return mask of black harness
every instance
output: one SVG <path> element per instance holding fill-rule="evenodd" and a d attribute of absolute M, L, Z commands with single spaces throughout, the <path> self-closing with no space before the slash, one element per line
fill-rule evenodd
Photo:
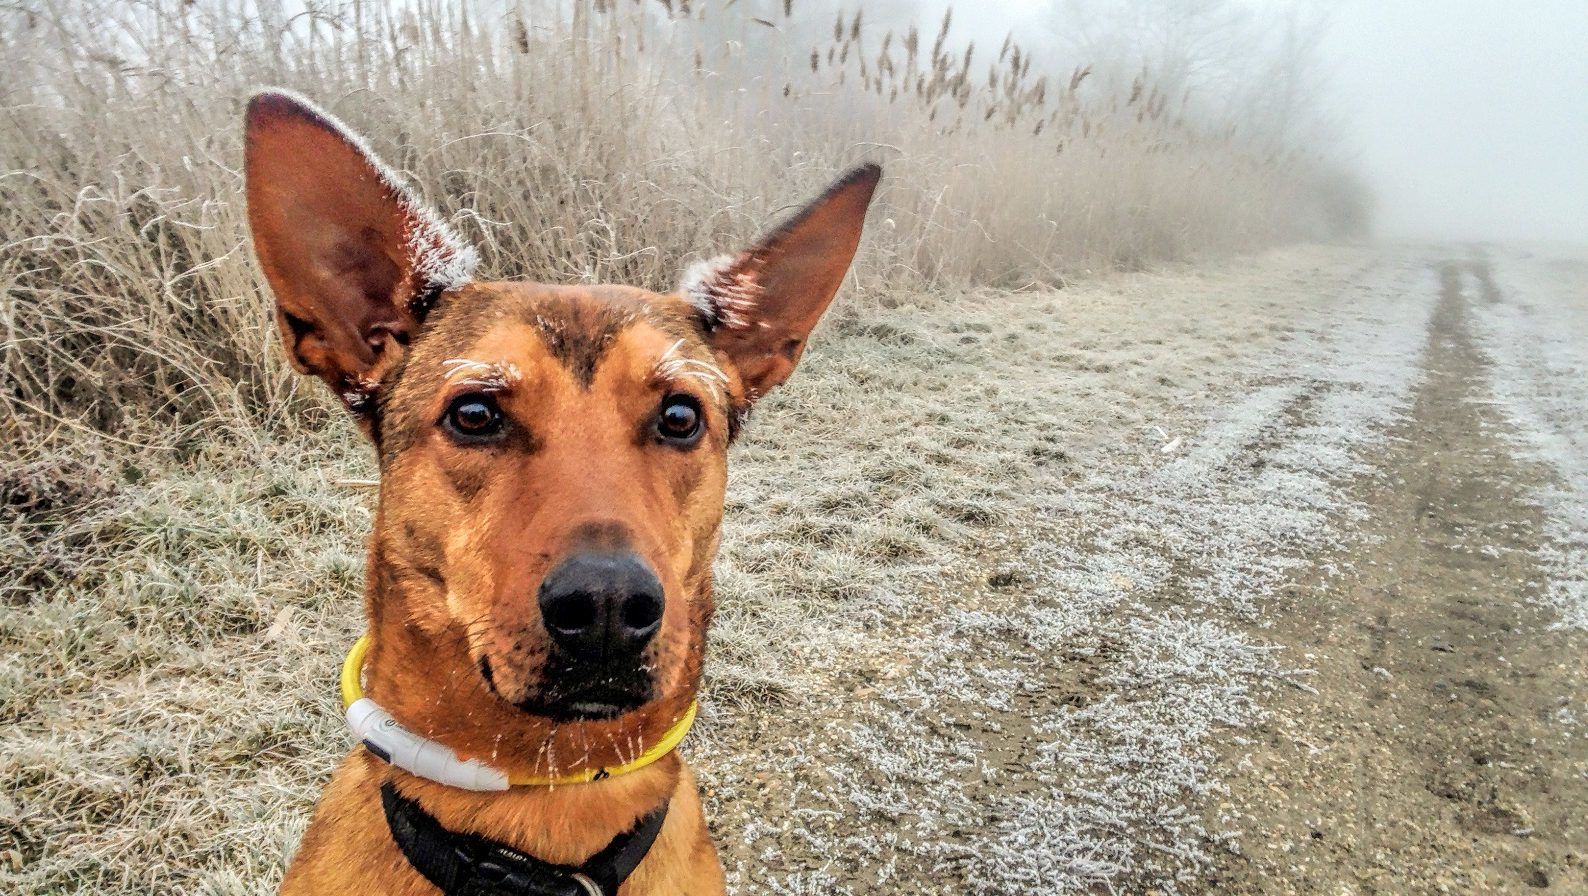
<path fill-rule="evenodd" d="M 645 857 L 662 828 L 670 804 L 666 800 L 578 867 L 545 862 L 502 843 L 478 835 L 449 831 L 415 801 L 400 795 L 389 781 L 381 789 L 384 811 L 393 839 L 414 869 L 448 896 L 616 896 L 618 889 Z"/>

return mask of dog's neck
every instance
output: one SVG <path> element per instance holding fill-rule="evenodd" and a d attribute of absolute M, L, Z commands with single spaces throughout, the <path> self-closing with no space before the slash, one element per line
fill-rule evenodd
<path fill-rule="evenodd" d="M 525 712 L 501 699 L 488 688 L 469 652 L 463 633 L 433 634 L 410 623 L 400 588 L 373 566 L 368 595 L 369 629 L 373 642 L 364 665 L 364 693 L 412 732 L 443 744 L 464 759 L 476 759 L 517 779 L 558 778 L 587 769 L 621 766 L 634 760 L 646 748 L 661 741 L 693 700 L 695 689 L 650 703 L 615 719 L 559 722 Z M 377 556 L 370 557 L 372 565 L 380 562 Z"/>
<path fill-rule="evenodd" d="M 464 830 L 502 842 L 545 861 L 577 866 L 676 793 L 683 772 L 681 759 L 673 753 L 651 765 L 633 773 L 584 784 L 548 787 L 518 787 L 496 792 L 474 792 L 438 784 L 386 766 L 370 756 L 369 761 L 380 766 L 371 781 L 379 781 L 386 774 L 406 797 L 420 801 L 425 810 L 450 830 Z"/>

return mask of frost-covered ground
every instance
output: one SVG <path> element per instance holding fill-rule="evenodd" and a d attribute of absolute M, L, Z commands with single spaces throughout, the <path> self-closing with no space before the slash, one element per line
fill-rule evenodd
<path fill-rule="evenodd" d="M 1304 675 L 1248 633 L 1288 574 L 1343 537 L 1333 523 L 1353 513 L 1335 485 L 1354 473 L 1411 394 L 1436 290 L 1434 274 L 1421 259 L 1321 254 L 1270 282 L 1232 284 L 1233 272 L 1205 280 L 1125 283 L 1056 298 L 1060 309 L 1040 319 L 1054 354 L 1018 357 L 997 391 L 1013 426 L 1054 434 L 1044 450 L 1064 459 L 1041 467 L 1007 496 L 993 538 L 835 607 L 819 629 L 835 650 L 811 659 L 827 673 L 817 691 L 788 706 L 789 725 L 728 715 L 727 726 L 751 729 L 766 758 L 746 767 L 732 745 L 699 750 L 706 779 L 718 787 L 723 810 L 748 822 L 721 824 L 739 882 L 772 892 L 1050 892 L 1151 883 L 1168 889 L 1198 871 L 1210 841 L 1230 833 L 1196 812 L 1221 776 L 1208 762 L 1214 733 L 1252 720 L 1260 692 L 1279 676 L 1304 685 Z M 980 406 L 984 397 L 974 389 L 952 401 Z M 988 335 L 1031 326 L 1018 318 Z M 759 799 L 750 785 L 782 784 Z M 952 421 L 977 413 L 944 409 Z"/>
<path fill-rule="evenodd" d="M 1466 250 L 1298 246 L 1217 266 L 1104 278 L 1062 290 L 840 299 L 787 389 L 763 403 L 733 456 L 704 714 L 683 749 L 698 771 L 735 893 L 966 893 L 1187 890 L 1229 841 L 1263 836 L 1222 804 L 1230 770 L 1217 762 L 1279 695 L 1310 695 L 1309 658 L 1273 649 L 1268 625 L 1306 599 L 1292 580 L 1324 573 L 1363 515 L 1344 483 L 1368 475 L 1418 383 L 1441 270 Z M 342 483 L 373 474 L 356 437 L 342 431 L 310 446 L 262 444 L 241 458 L 213 445 L 178 465 L 104 472 L 90 452 L 7 474 L 51 527 L 0 529 L 0 551 L 22 571 L 84 569 L 83 575 L 0 614 L 0 889 L 25 893 L 270 894 L 328 772 L 347 747 L 332 687 L 339 658 L 360 627 L 360 553 L 373 496 Z M 1554 522 L 1555 592 L 1564 614 L 1582 603 L 1583 408 L 1584 267 L 1494 254 L 1494 304 L 1475 301 L 1475 334 L 1494 359 L 1494 390 L 1537 457 L 1558 471 L 1543 500 Z"/>
<path fill-rule="evenodd" d="M 1544 508 L 1553 544 L 1541 547 L 1550 574 L 1548 594 L 1563 626 L 1588 630 L 1588 464 L 1583 461 L 1588 455 L 1588 254 L 1560 247 L 1540 246 L 1530 250 L 1496 249 L 1473 257 L 1465 276 L 1474 281 L 1476 334 L 1491 363 L 1493 396 L 1516 430 L 1516 440 L 1527 454 L 1546 465 L 1554 477 L 1537 490 L 1536 498 Z"/>

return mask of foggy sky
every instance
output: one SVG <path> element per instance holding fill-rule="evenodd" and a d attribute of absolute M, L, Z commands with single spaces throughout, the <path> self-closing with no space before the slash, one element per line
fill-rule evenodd
<path fill-rule="evenodd" d="M 1337 9 L 1323 47 L 1332 72 L 1332 95 L 1347 136 L 1378 195 L 1379 231 L 1388 236 L 1511 239 L 1563 239 L 1588 243 L 1588 3 L 1581 0 L 1534 0 L 1512 4 L 1491 0 L 1348 0 Z"/>
<path fill-rule="evenodd" d="M 1345 155 L 1366 175 L 1377 197 L 1377 232 L 1389 238 L 1528 240 L 1555 239 L 1588 243 L 1588 0 L 1345 0 L 1320 7 L 1331 10 L 1321 49 L 1328 109 L 1337 121 Z M 956 31 L 994 46 L 1011 28 L 1027 45 L 1041 45 L 1051 28 L 1054 0 L 1009 0 L 976 8 L 962 2 L 956 6 Z M 1239 5 L 1276 14 L 1296 0 L 1245 0 Z M 918 5 L 927 21 L 946 4 L 927 0 Z M 1192 0 L 1143 0 L 1147 3 L 1182 4 Z"/>

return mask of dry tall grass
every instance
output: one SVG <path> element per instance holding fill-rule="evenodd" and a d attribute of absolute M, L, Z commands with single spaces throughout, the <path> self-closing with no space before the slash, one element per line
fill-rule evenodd
<path fill-rule="evenodd" d="M 352 2 L 313 4 L 294 16 L 248 0 L 56 3 L 0 10 L 6 74 L 0 101 L 0 287 L 4 290 L 0 430 L 11 447 L 85 429 L 168 448 L 223 433 L 250 443 L 303 413 L 299 384 L 277 360 L 245 234 L 240 165 L 240 105 L 258 84 L 288 85 L 318 99 L 364 132 L 482 247 L 487 275 L 670 286 L 689 257 L 740 241 L 842 166 L 864 156 L 888 162 L 888 179 L 856 275 L 864 285 L 1049 282 L 1085 270 L 1132 268 L 1193 253 L 1249 248 L 1289 236 L 1315 216 L 1316 159 L 1299 152 L 1249 149 L 1228 127 L 1211 134 L 1196 121 L 1194 98 L 1164 96 L 1144 77 L 1117 94 L 1088 79 L 1089 69 L 1047 74 L 1013 41 L 993 50 L 955 44 L 948 17 L 936 29 L 877 32 L 860 13 L 840 14 L 819 46 L 796 45 L 798 4 L 783 2 L 765 15 L 699 3 L 586 0 L 533 11 L 474 4 Z"/>
<path fill-rule="evenodd" d="M 1325 165 L 1300 150 L 1257 145 L 1199 114 L 1196 96 L 1166 96 L 1144 77 L 1115 89 L 1085 67 L 1049 73 L 1021 46 L 965 47 L 947 23 L 890 32 L 846 12 L 812 46 L 804 3 L 581 0 L 533 10 L 482 3 L 323 2 L 291 15 L 255 0 L 0 3 L 0 625 L 0 877 L 33 892 L 265 893 L 339 738 L 315 668 L 355 631 L 367 495 L 334 484 L 373 472 L 338 408 L 282 364 L 246 238 L 240 163 L 241 109 L 252 88 L 270 83 L 304 91 L 359 129 L 481 248 L 486 276 L 671 285 L 691 257 L 730 248 L 860 157 L 887 162 L 887 177 L 833 339 L 868 360 L 803 397 L 856 388 L 947 390 L 927 376 L 939 340 L 975 341 L 991 327 L 915 340 L 855 313 L 927 288 L 1062 282 L 1078 274 L 1251 248 L 1309 232 L 1332 212 L 1317 199 Z M 825 413 L 831 429 L 793 463 L 781 447 L 740 446 L 727 545 L 712 681 L 714 701 L 767 699 L 799 665 L 784 632 L 867 586 L 876 566 L 938 555 L 993 519 L 1024 454 L 972 427 L 951 444 L 975 463 L 927 477 L 939 450 L 923 439 L 880 451 L 897 432 L 946 425 L 947 416 L 917 408 L 854 427 L 855 397 Z M 1030 409 L 970 402 L 991 421 L 1014 427 Z M 776 433 L 779 410 L 772 398 L 757 427 Z M 821 383 L 816 349 L 805 382 Z M 896 382 L 868 369 L 895 364 Z M 827 452 L 847 453 L 841 477 Z"/>

